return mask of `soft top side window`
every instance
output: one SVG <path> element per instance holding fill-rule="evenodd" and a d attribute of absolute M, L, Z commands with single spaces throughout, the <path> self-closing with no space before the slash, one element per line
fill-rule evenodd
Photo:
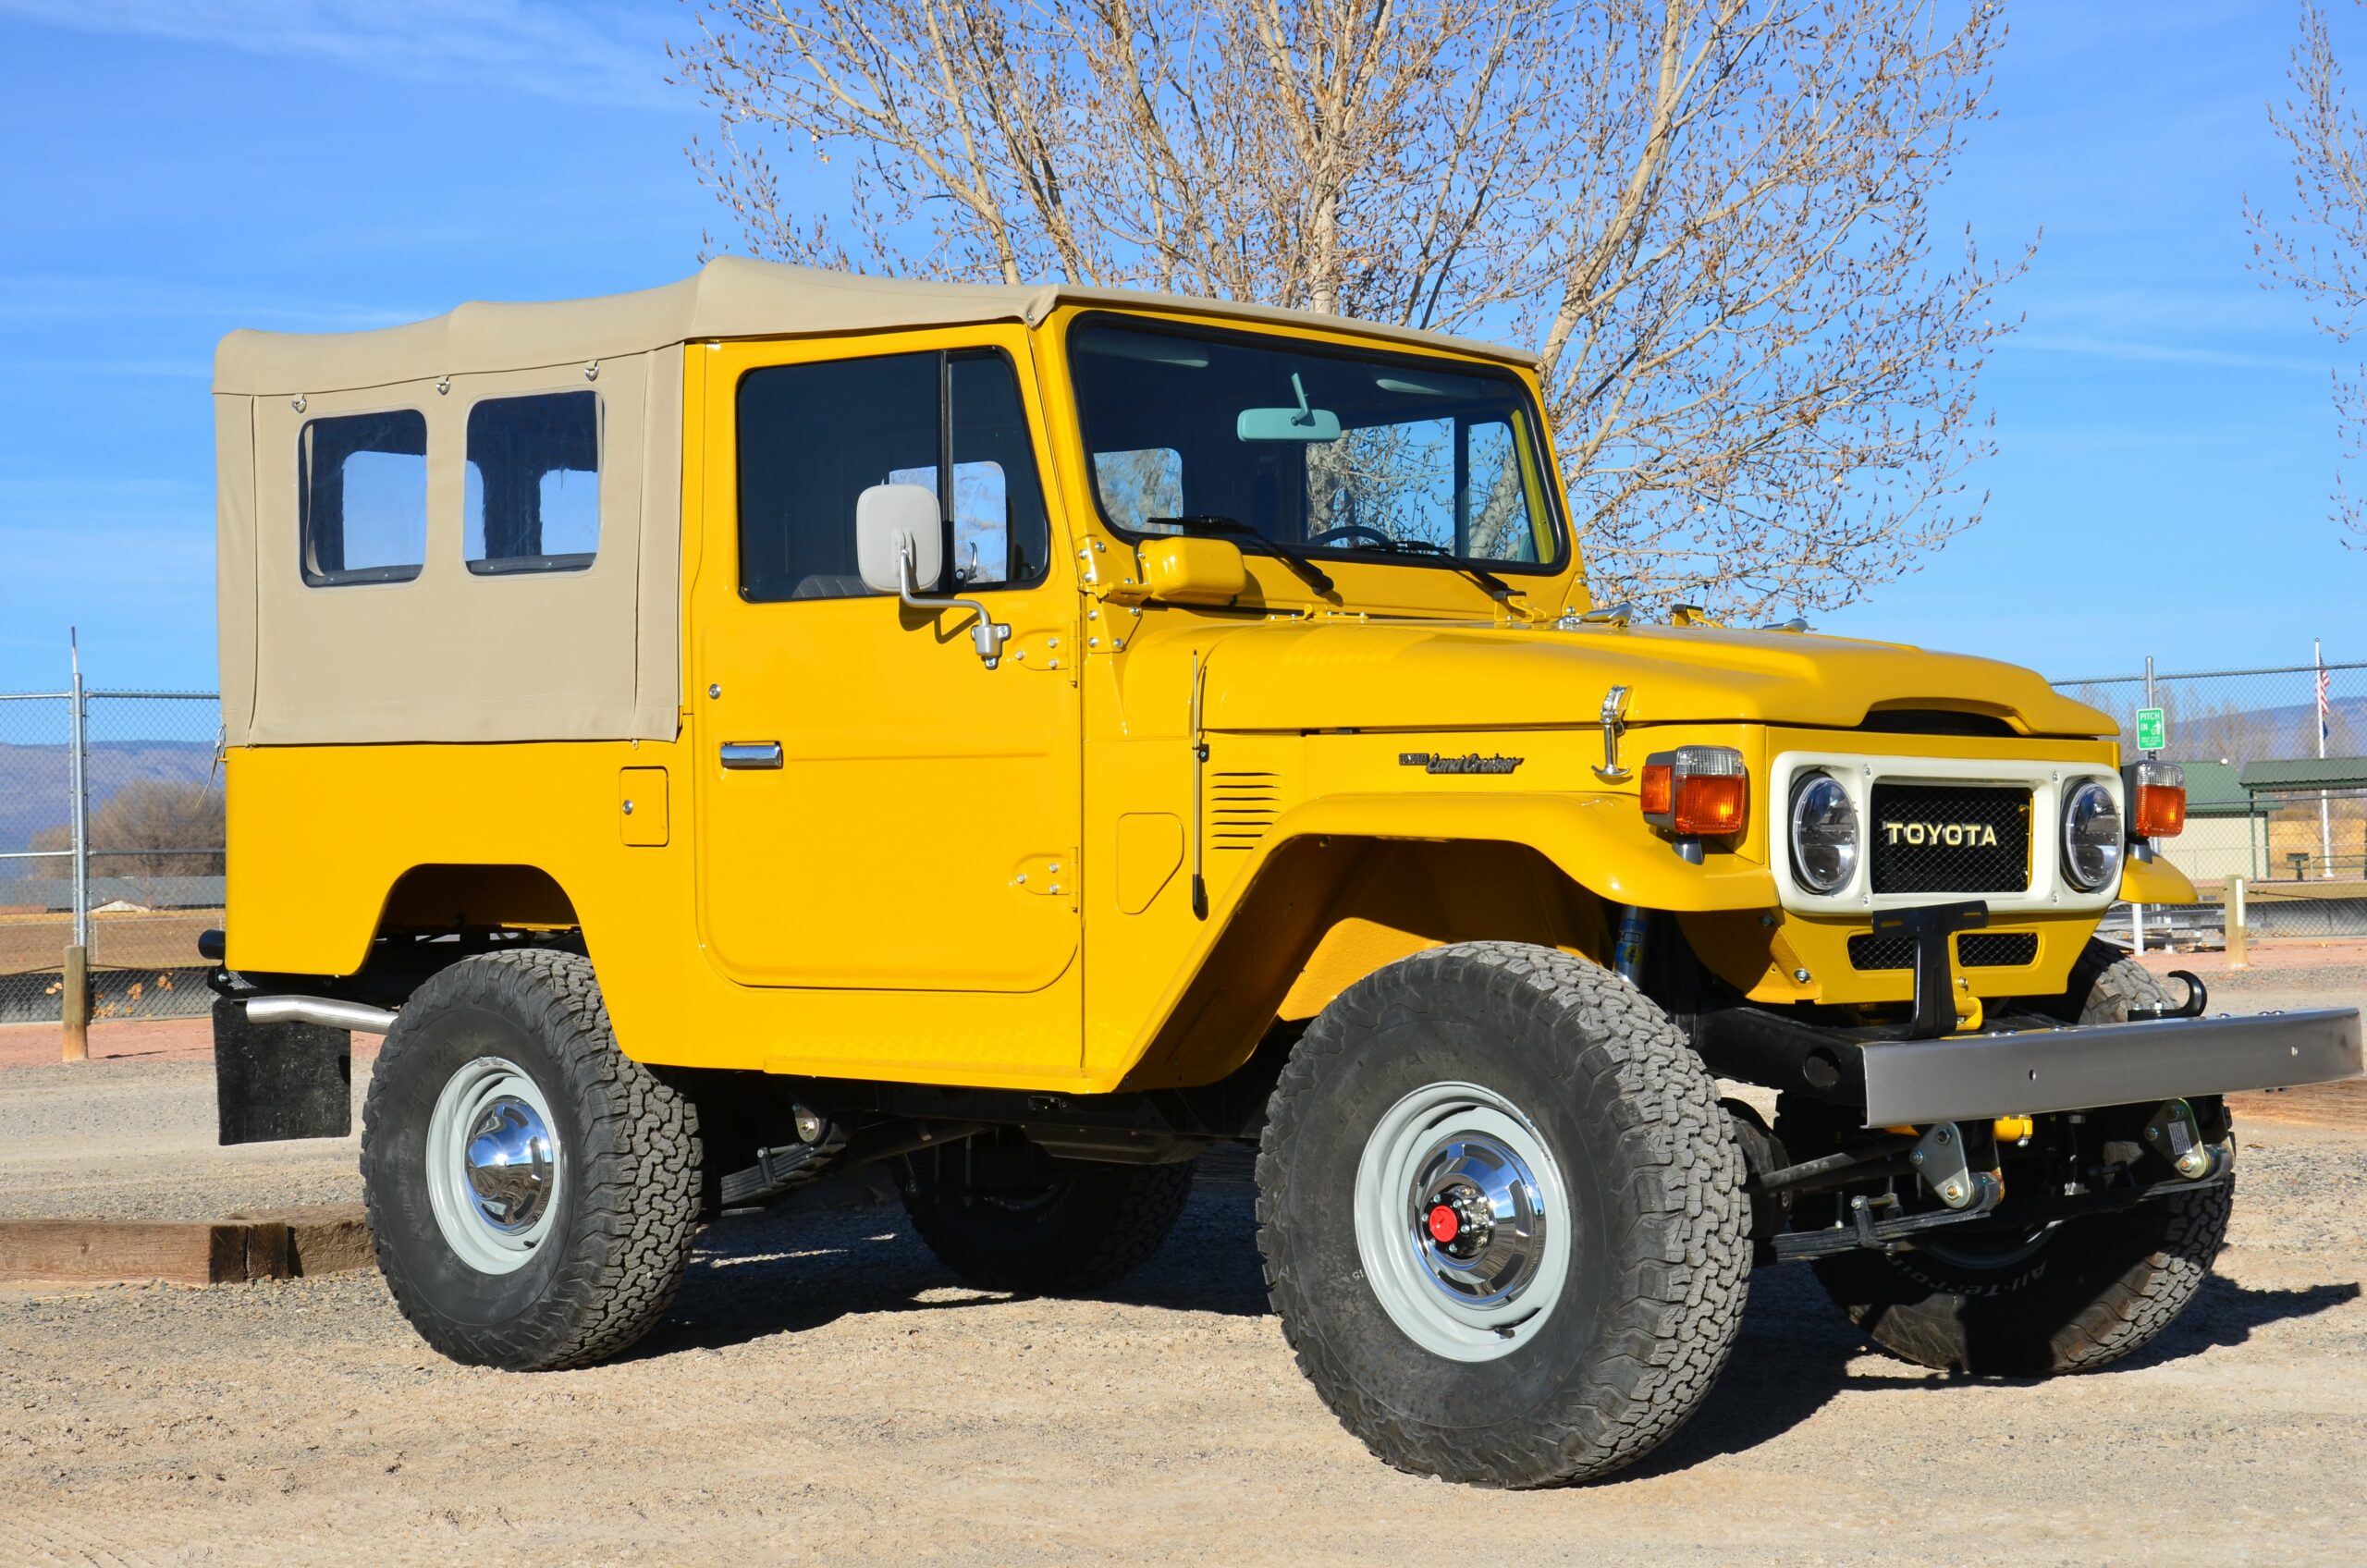
<path fill-rule="evenodd" d="M 301 565 L 304 582 L 314 586 L 408 582 L 418 577 L 424 564 L 427 529 L 426 421 L 418 410 L 400 410 L 308 420 L 299 435 L 299 503 Z"/>
<path fill-rule="evenodd" d="M 464 559 L 471 572 L 482 575 L 584 570 L 596 557 L 600 528 L 600 410 L 597 394 L 588 389 L 485 398 L 471 407 L 467 423 L 463 515 Z"/>

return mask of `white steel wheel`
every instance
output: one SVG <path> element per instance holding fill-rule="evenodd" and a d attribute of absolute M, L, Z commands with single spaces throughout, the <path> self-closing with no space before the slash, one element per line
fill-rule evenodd
<path fill-rule="evenodd" d="M 560 1207 L 559 1190 L 565 1177 L 561 1145 L 554 1131 L 556 1121 L 541 1089 L 522 1068 L 501 1057 L 482 1056 L 465 1063 L 448 1079 L 436 1099 L 424 1143 L 426 1185 L 434 1218 L 444 1239 L 462 1262 L 484 1275 L 507 1275 L 525 1267 L 548 1235 Z"/>
<path fill-rule="evenodd" d="M 1354 1213 L 1357 1248 L 1367 1279 L 1390 1319 L 1421 1348 L 1451 1360 L 1479 1363 L 1507 1355 L 1536 1336 L 1551 1317 L 1571 1268 L 1572 1219 L 1561 1170 L 1535 1124 L 1505 1097 L 1478 1084 L 1453 1081 L 1427 1084 L 1404 1096 L 1380 1118 L 1366 1144 L 1355 1178 Z"/>

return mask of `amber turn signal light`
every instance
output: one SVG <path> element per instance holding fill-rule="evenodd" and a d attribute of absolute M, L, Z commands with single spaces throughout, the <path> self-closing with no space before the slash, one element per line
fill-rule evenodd
<path fill-rule="evenodd" d="M 1647 756 L 1641 775 L 1639 802 L 1643 816 L 1650 824 L 1681 838 L 1727 838 L 1744 832 L 1748 821 L 1748 778 L 1740 752 L 1727 747 L 1688 746 Z"/>
<path fill-rule="evenodd" d="M 2132 838 L 2142 839 L 2174 837 L 2182 832 L 2187 812 L 2187 795 L 2183 768 L 2174 764 L 2148 761 L 2130 765 L 2123 770 Z"/>

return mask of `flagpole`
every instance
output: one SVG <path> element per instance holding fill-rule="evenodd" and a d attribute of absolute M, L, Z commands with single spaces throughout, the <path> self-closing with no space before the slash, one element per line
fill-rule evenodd
<path fill-rule="evenodd" d="M 2326 756 L 2328 722 L 2327 676 L 2324 667 L 2322 639 L 2313 639 L 2313 661 L 2315 668 L 2315 683 L 2313 693 L 2317 710 L 2318 756 L 2323 763 Z M 2331 879 L 2335 875 L 2331 847 L 2331 838 L 2329 792 L 2321 788 L 2322 876 Z"/>

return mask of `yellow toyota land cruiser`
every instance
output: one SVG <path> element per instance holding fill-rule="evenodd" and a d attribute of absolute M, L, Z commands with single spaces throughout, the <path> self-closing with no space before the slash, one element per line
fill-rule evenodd
<path fill-rule="evenodd" d="M 2192 897 L 2153 848 L 2184 816 L 2177 769 L 2119 757 L 2113 722 L 2005 664 L 1592 602 L 1527 357 L 1476 342 L 1257 307 L 1108 291 L 893 282 L 725 260 L 670 288 L 583 302 L 467 305 L 431 322 L 343 336 L 231 335 L 217 356 L 221 663 L 230 797 L 227 932 L 211 937 L 224 1140 L 343 1133 L 351 1030 L 384 1032 L 365 1103 L 362 1160 L 380 1263 L 401 1310 L 448 1356 L 521 1370 L 583 1364 L 632 1344 L 668 1306 L 701 1224 L 867 1162 L 891 1162 L 917 1235 L 960 1277 L 997 1291 L 1091 1291 L 1145 1260 L 1178 1217 L 1200 1150 L 1256 1144 L 1258 1232 L 1273 1304 L 1304 1370 L 1346 1426 L 1392 1464 L 1466 1481 L 1526 1487 L 1600 1475 L 1647 1452 L 1698 1406 L 1730 1351 L 1753 1265 L 1807 1258 L 1842 1309 L 1886 1350 L 1964 1373 L 2042 1374 L 2093 1366 L 2145 1343 L 2191 1299 L 2226 1231 L 2234 1151 L 2224 1093 L 2357 1074 L 2356 1011 L 2206 1018 L 2199 983 L 2165 987 L 2092 935 L 2111 901 Z M 1774 1091 L 1772 1126 L 1718 1080 Z"/>

